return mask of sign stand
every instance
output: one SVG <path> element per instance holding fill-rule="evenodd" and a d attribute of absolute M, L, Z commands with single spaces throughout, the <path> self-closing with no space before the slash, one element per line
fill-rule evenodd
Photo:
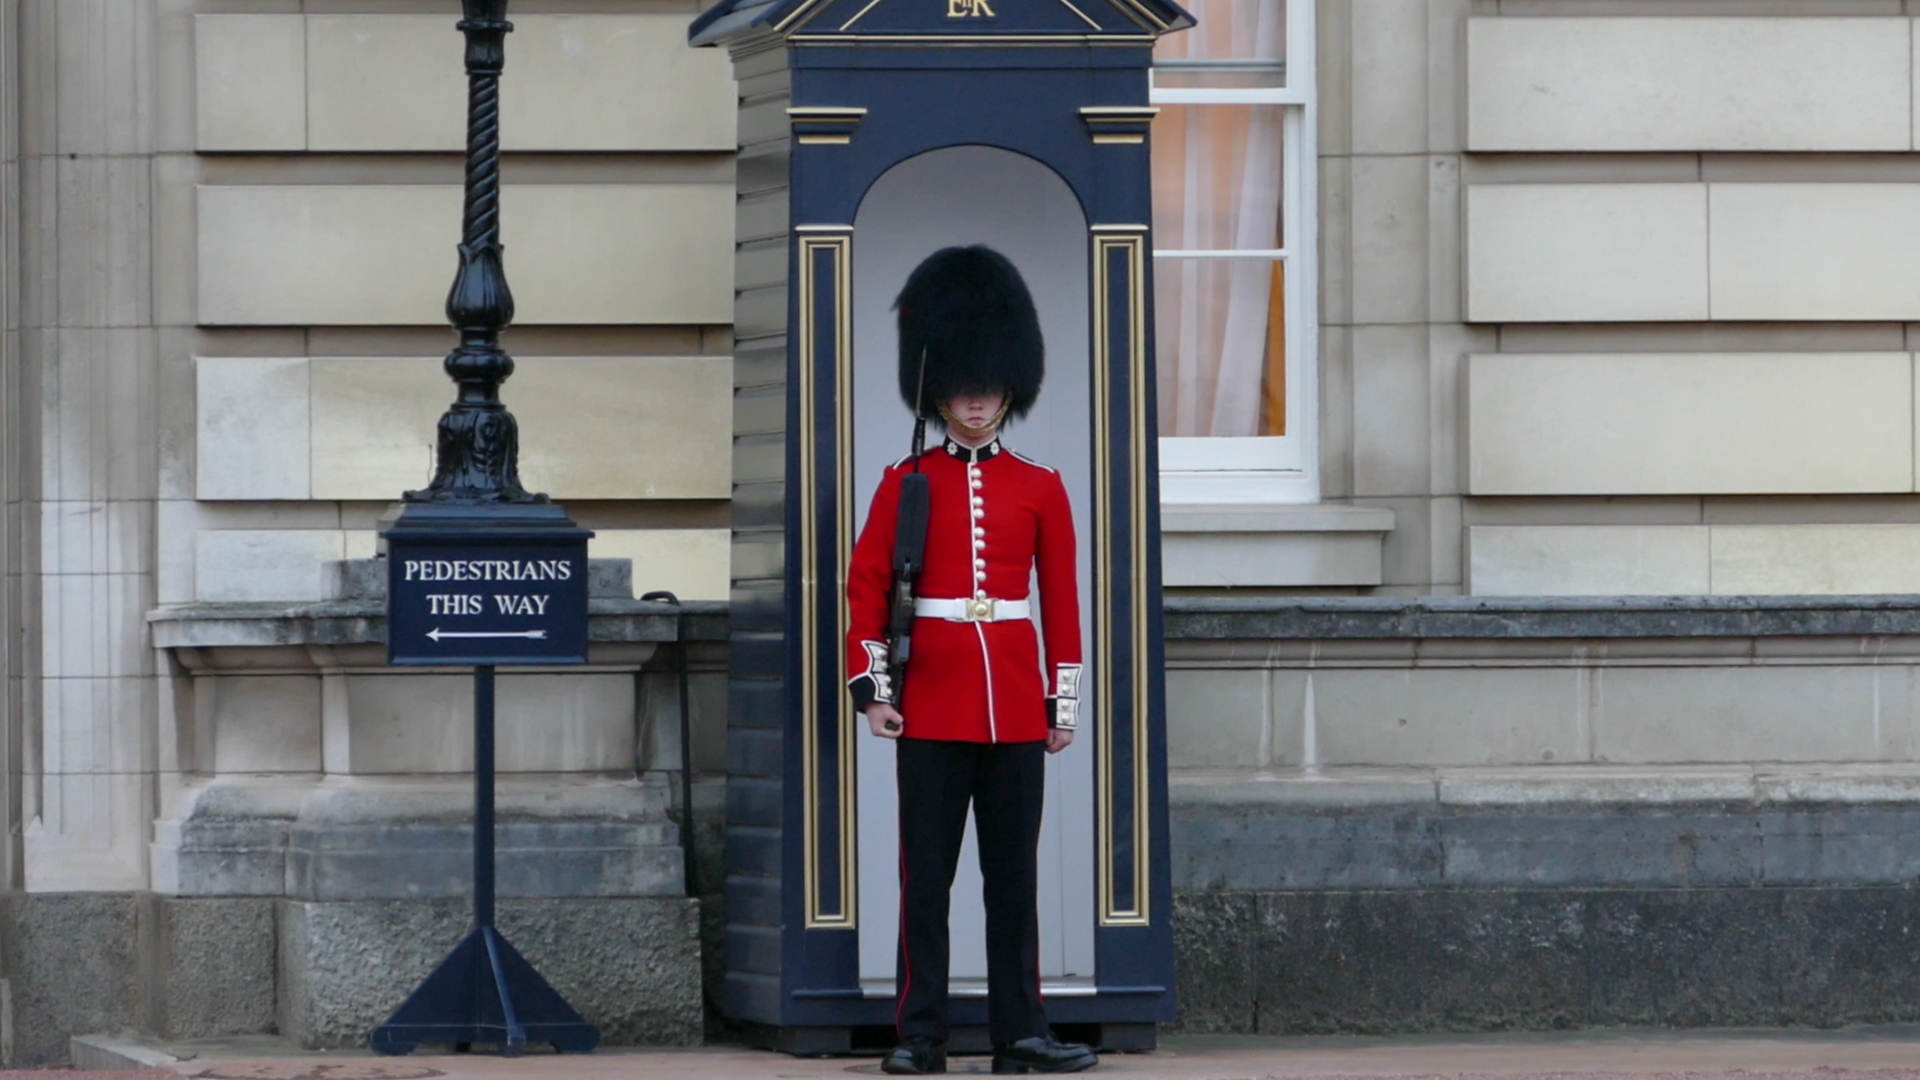
<path fill-rule="evenodd" d="M 495 919 L 495 666 L 501 664 L 583 664 L 587 661 L 588 533 L 544 495 L 525 491 L 517 474 L 518 424 L 500 399 L 500 386 L 515 370 L 498 337 L 514 316 L 503 264 L 499 211 L 499 80 L 503 69 L 507 0 L 462 0 L 469 96 L 464 228 L 446 313 L 460 340 L 443 365 L 459 393 L 438 424 L 435 474 L 428 488 L 404 494 L 405 510 L 387 533 L 388 594 L 387 635 L 389 664 L 474 667 L 475 743 L 474 928 L 369 1040 L 375 1052 L 405 1054 L 424 1044 L 495 1045 L 504 1056 L 516 1056 L 529 1041 L 550 1043 L 559 1052 L 590 1052 L 600 1036 L 497 931 Z"/>
<path fill-rule="evenodd" d="M 381 1054 L 405 1054 L 424 1043 L 450 1044 L 459 1050 L 476 1043 L 498 1045 L 505 1056 L 516 1056 L 529 1041 L 550 1043 L 562 1053 L 591 1051 L 598 1044 L 599 1031 L 571 1008 L 495 928 L 494 797 L 495 666 L 479 665 L 474 668 L 475 742 L 474 928 L 385 1024 L 372 1032 L 371 1047 Z"/>

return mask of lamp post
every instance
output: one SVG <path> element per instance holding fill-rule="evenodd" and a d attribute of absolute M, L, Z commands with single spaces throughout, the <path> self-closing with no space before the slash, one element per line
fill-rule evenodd
<path fill-rule="evenodd" d="M 518 425 L 500 399 L 500 386 L 514 371 L 514 362 L 499 344 L 499 333 L 513 320 L 514 306 L 503 263 L 499 222 L 500 169 L 499 82 L 504 68 L 507 0 L 463 0 L 465 18 L 457 26 L 466 36 L 465 64 L 470 83 L 463 230 L 457 273 L 446 303 L 446 316 L 461 338 L 443 368 L 458 386 L 458 398 L 439 421 L 435 474 L 427 490 L 406 492 L 407 503 L 546 503 L 546 496 L 527 493 L 518 481 Z"/>
<path fill-rule="evenodd" d="M 495 665 L 585 663 L 587 659 L 587 533 L 544 495 L 527 493 L 517 477 L 518 431 L 498 392 L 515 367 L 498 339 L 514 315 L 499 243 L 499 82 L 503 68 L 507 0 L 463 0 L 469 106 L 464 215 L 458 267 L 445 310 L 460 339 L 443 366 L 458 388 L 456 399 L 439 421 L 435 473 L 427 489 L 404 493 L 405 509 L 388 532 L 388 660 L 395 665 L 474 666 L 475 805 L 473 855 L 473 929 L 368 1041 L 376 1052 L 402 1055 L 423 1044 L 494 1045 L 505 1055 L 517 1054 L 529 1041 L 549 1043 L 562 1052 L 585 1052 L 598 1045 L 599 1031 L 580 1016 L 497 931 L 495 921 Z"/>

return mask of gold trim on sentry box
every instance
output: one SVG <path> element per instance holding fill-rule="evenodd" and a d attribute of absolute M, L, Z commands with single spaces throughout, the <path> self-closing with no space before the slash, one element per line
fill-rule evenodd
<path fill-rule="evenodd" d="M 1104 926 L 1134 926 L 1150 924 L 1148 777 L 1145 564 L 1145 234 L 1129 228 L 1125 233 L 1093 232 L 1093 262 L 1096 538 L 1096 657 L 1107 658 L 1097 669 L 1096 743 L 1099 923 Z M 1130 646 L 1132 769 L 1126 780 L 1132 795 L 1132 905 L 1121 908 L 1115 895 L 1113 742 L 1116 706 L 1113 694 L 1113 549 L 1111 492 L 1113 436 L 1111 425 L 1112 378 L 1111 365 L 1110 255 L 1124 252 L 1128 280 L 1127 351 L 1128 426 L 1127 439 L 1129 540 L 1126 562 L 1129 583 L 1128 638 Z"/>
<path fill-rule="evenodd" d="M 1071 12 L 1097 31 L 1105 29 L 1099 23 L 1088 16 L 1079 8 L 1067 0 L 1058 0 Z"/>
<path fill-rule="evenodd" d="M 786 108 L 786 112 L 792 122 L 840 122 L 857 123 L 870 111 L 864 107 L 797 106 Z"/>
<path fill-rule="evenodd" d="M 848 145 L 851 141 L 851 135 L 801 135 L 796 138 L 799 145 Z M 1095 141 L 1099 141 L 1098 136 Z"/>
<path fill-rule="evenodd" d="M 854 826 L 851 707 L 846 694 L 836 694 L 835 733 L 838 765 L 834 795 L 839 813 L 838 909 L 826 911 L 820 892 L 819 754 L 819 677 L 820 585 L 817 566 L 819 469 L 817 441 L 810 434 L 817 415 L 814 311 L 819 285 L 815 269 L 816 253 L 832 252 L 835 313 L 833 365 L 837 376 L 836 433 L 844 429 L 845 378 L 850 365 L 850 236 L 843 232 L 836 235 L 801 235 L 799 257 L 799 325 L 800 461 L 801 563 L 801 709 L 803 768 L 803 885 L 808 929 L 851 929 L 855 927 L 853 836 Z M 843 443 L 836 475 L 836 523 L 844 522 L 847 500 Z M 840 582 L 846 577 L 846 542 L 844 525 L 839 531 L 836 565 Z M 836 642 L 844 637 L 845 599 L 836 600 Z M 843 650 L 834 648 L 840 678 L 836 688 L 845 685 Z"/>
<path fill-rule="evenodd" d="M 1160 107 L 1146 106 L 1085 106 L 1077 110 L 1086 124 L 1110 124 L 1148 122 L 1154 119 L 1161 111 Z"/>
<path fill-rule="evenodd" d="M 1096 134 L 1091 137 L 1094 145 L 1141 145 L 1145 143 L 1145 136 L 1140 134 Z"/>

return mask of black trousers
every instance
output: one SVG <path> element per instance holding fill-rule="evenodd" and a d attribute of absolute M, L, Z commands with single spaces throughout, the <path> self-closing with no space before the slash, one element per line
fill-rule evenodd
<path fill-rule="evenodd" d="M 896 971 L 898 1033 L 901 1039 L 920 1034 L 942 1044 L 948 1039 L 949 901 L 971 803 L 975 818 L 986 920 L 990 1038 L 996 1046 L 1048 1031 L 1040 994 L 1036 861 L 1044 794 L 1045 743 L 979 744 L 902 738 L 896 746 L 901 848 L 901 928 Z"/>

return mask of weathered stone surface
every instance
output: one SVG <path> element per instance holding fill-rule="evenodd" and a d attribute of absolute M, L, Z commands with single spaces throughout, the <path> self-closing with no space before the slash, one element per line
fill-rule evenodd
<path fill-rule="evenodd" d="M 1173 827 L 1173 872 L 1177 888 L 1197 890 L 1270 890 L 1275 889 L 1400 887 L 1434 883 L 1444 878 L 1443 853 L 1435 815 L 1392 810 L 1371 813 L 1291 815 L 1222 812 L 1177 807 Z"/>
<path fill-rule="evenodd" d="M 1450 887 L 1651 889 L 1748 886 L 1859 886 L 1900 884 L 1920 879 L 1920 808 L 1882 803 L 1823 805 L 1737 803 L 1654 806 L 1627 805 L 1361 806 L 1344 810 L 1176 798 L 1171 818 L 1174 888 L 1194 892 Z"/>
<path fill-rule="evenodd" d="M 274 1006 L 276 992 L 274 902 L 265 898 L 182 898 L 147 896 L 152 930 L 152 980 L 144 996 L 150 1012 L 144 1027 L 167 1039 L 192 1039 L 273 1032 L 275 1023 Z"/>
<path fill-rule="evenodd" d="M 1689 889 L 1683 890 L 1596 892 L 1587 899 L 1591 944 L 1592 1005 L 1589 1023 L 1616 1025 L 1701 1026 L 1771 1026 L 1789 1022 L 1775 974 L 1782 927 L 1780 915 L 1781 891 L 1764 889 Z"/>
<path fill-rule="evenodd" d="M 128 1029 L 137 1022 L 139 953 L 141 925 L 139 897 L 129 893 L 15 893 L 6 897 L 0 945 L 11 989 L 13 1045 L 9 1066 L 22 1066 L 66 1062 L 71 1035 Z"/>
<path fill-rule="evenodd" d="M 1782 891 L 1775 942 L 1777 971 L 1783 1009 L 1790 1023 L 1832 1028 L 1849 1024 L 1912 1023 L 1920 1019 L 1920 892 L 1909 886 L 1864 888 L 1791 889 Z"/>
<path fill-rule="evenodd" d="M 599 1027 L 606 1045 L 698 1045 L 703 1038 L 699 901 L 691 899 L 646 899 L 600 902 L 572 900 L 519 902 L 502 905 L 499 928 L 574 1007 Z"/>
<path fill-rule="evenodd" d="M 416 825 L 335 827 L 294 827 L 287 852 L 286 895 L 300 899 L 329 901 L 467 896 L 471 893 L 473 835 L 471 825 Z M 667 823 L 501 823 L 495 831 L 498 887 L 501 897 L 554 897 L 676 895 L 680 892 L 681 856 Z"/>
<path fill-rule="evenodd" d="M 1174 915 L 1178 1018 L 1175 1028 L 1182 1033 L 1244 1033 L 1256 1030 L 1256 971 L 1261 953 L 1247 945 L 1258 940 L 1258 897 L 1249 893 L 1201 893 L 1176 893 Z"/>
<path fill-rule="evenodd" d="M 1637 810 L 1615 806 L 1566 811 L 1528 809 L 1448 815 L 1434 825 L 1444 852 L 1443 880 L 1452 885 L 1513 886 L 1580 884 L 1623 885 L 1741 885 L 1762 883 L 1766 845 L 1755 814 L 1738 810 L 1679 812 Z"/>
<path fill-rule="evenodd" d="M 653 897 L 502 901 L 497 920 L 501 932 L 582 1015 L 600 1027 L 605 1045 L 686 1045 L 699 1043 L 702 1031 L 698 901 Z M 463 901 L 280 902 L 280 1033 L 309 1048 L 364 1046 L 370 1029 L 383 1022 L 470 928 L 471 908 Z"/>
<path fill-rule="evenodd" d="M 1758 830 L 1763 838 L 1765 860 L 1762 873 L 1766 883 L 1782 885 L 1864 885 L 1901 884 L 1920 880 L 1920 806 L 1846 806 L 1800 807 L 1761 817 Z"/>
<path fill-rule="evenodd" d="M 1561 1028 L 1581 1024 L 1587 995 L 1581 902 L 1578 897 L 1546 892 L 1397 890 L 1370 892 L 1277 893 L 1260 896 L 1256 1030 L 1261 1034 Z"/>

